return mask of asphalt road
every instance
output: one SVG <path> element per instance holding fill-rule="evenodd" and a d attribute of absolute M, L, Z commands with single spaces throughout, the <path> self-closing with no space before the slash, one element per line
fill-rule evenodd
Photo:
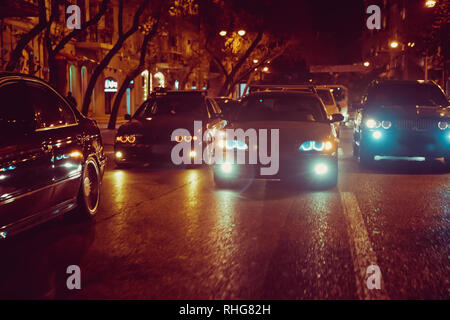
<path fill-rule="evenodd" d="M 55 220 L 0 244 L 0 297 L 9 298 L 110 299 L 370 299 L 450 299 L 450 293 L 450 222 L 450 175 L 440 162 L 421 163 L 385 162 L 370 170 L 361 170 L 351 156 L 350 131 L 344 129 L 341 146 L 339 187 L 328 191 L 301 190 L 276 181 L 257 181 L 244 190 L 216 190 L 208 168 L 183 170 L 167 167 L 147 167 L 117 170 L 111 160 L 104 178 L 100 211 L 93 222 L 81 221 L 70 216 Z M 81 270 L 81 290 L 68 290 L 66 285 L 68 265 L 79 265 Z M 367 288 L 367 267 L 371 265 L 377 265 L 382 274 L 380 290 Z M 106 142 L 111 141 L 111 133 L 106 133 Z M 111 145 L 107 145 L 108 155 L 112 156 Z"/>

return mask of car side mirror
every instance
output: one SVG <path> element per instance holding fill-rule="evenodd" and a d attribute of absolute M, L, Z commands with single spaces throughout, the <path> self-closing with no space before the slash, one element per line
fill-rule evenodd
<path fill-rule="evenodd" d="M 344 116 L 342 114 L 338 113 L 334 114 L 332 114 L 330 122 L 332 123 L 344 121 Z"/>
<path fill-rule="evenodd" d="M 131 115 L 129 114 L 125 114 L 124 117 L 125 120 L 130 121 L 131 119 Z"/>

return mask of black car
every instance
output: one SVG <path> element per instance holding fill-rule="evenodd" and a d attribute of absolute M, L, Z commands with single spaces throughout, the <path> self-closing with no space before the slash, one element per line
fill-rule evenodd
<path fill-rule="evenodd" d="M 20 74 L 0 73 L 0 238 L 5 238 L 40 223 L 77 208 L 76 212 L 90 217 L 96 214 L 98 208 L 100 192 L 100 185 L 106 162 L 99 129 L 94 121 L 84 117 L 50 86 L 36 78 Z"/>
<path fill-rule="evenodd" d="M 227 97 L 215 97 L 214 99 L 217 103 L 221 109 L 225 116 L 229 118 L 234 116 L 234 112 L 238 109 L 239 105 L 239 101 L 238 100 Z"/>
<path fill-rule="evenodd" d="M 116 135 L 114 147 L 115 151 L 115 162 L 120 167 L 144 163 L 169 163 L 171 159 L 171 151 L 176 144 L 184 140 L 190 142 L 202 142 L 203 134 L 207 129 L 221 128 L 226 125 L 221 109 L 213 99 L 208 97 L 204 91 L 173 91 L 155 92 L 140 106 L 133 116 L 125 115 L 128 122 L 119 127 Z M 174 141 L 171 136 L 175 129 L 187 129 L 191 134 L 184 136 L 180 136 L 181 141 Z M 193 165 L 196 157 L 202 159 L 202 154 L 197 154 L 193 146 L 189 153 Z M 201 127 L 194 132 L 194 121 L 201 122 Z"/>
<path fill-rule="evenodd" d="M 343 115 L 335 114 L 329 119 L 322 100 L 315 93 L 288 91 L 264 91 L 251 93 L 242 99 L 239 109 L 234 117 L 225 129 L 225 134 L 219 135 L 223 140 L 215 140 L 219 147 L 223 149 L 221 159 L 212 166 L 215 183 L 219 188 L 237 185 L 246 180 L 250 181 L 254 179 L 280 179 L 320 189 L 334 187 L 338 180 L 338 139 L 332 124 L 343 120 Z M 232 161 L 227 157 L 230 152 L 235 154 Z M 268 153 L 272 157 L 271 161 L 267 161 Z M 238 159 L 241 152 L 241 161 Z M 229 136 L 232 131 L 234 136 Z"/>
<path fill-rule="evenodd" d="M 362 165 L 371 165 L 375 160 L 403 158 L 422 161 L 428 159 L 444 157 L 446 163 L 450 164 L 450 112 L 449 101 L 441 89 L 434 82 L 416 81 L 386 80 L 372 83 L 363 98 L 363 102 L 356 115 L 354 130 L 353 148 L 354 154 L 359 160 Z"/>

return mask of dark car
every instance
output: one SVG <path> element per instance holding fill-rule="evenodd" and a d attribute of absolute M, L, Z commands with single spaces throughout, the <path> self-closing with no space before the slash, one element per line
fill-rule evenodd
<path fill-rule="evenodd" d="M 156 92 L 140 106 L 133 116 L 125 115 L 128 122 L 119 127 L 117 132 L 114 146 L 115 152 L 115 161 L 118 166 L 126 166 L 143 163 L 169 163 L 171 159 L 171 151 L 174 146 L 181 141 L 173 141 L 172 132 L 176 129 L 185 129 L 190 132 L 190 136 L 180 136 L 182 140 L 199 141 L 206 129 L 223 127 L 226 123 L 222 118 L 222 112 L 214 100 L 206 96 L 205 91 L 168 91 L 164 92 Z M 201 122 L 202 125 L 198 132 L 194 133 L 194 121 Z M 192 160 L 196 157 L 200 157 L 203 155 L 197 155 L 193 147 L 189 155 Z"/>
<path fill-rule="evenodd" d="M 239 101 L 238 100 L 227 97 L 217 97 L 213 99 L 217 102 L 217 103 L 226 117 L 229 118 L 234 116 L 234 112 L 238 109 L 239 105 Z"/>
<path fill-rule="evenodd" d="M 332 126 L 334 122 L 342 121 L 343 115 L 335 114 L 329 119 L 323 103 L 315 93 L 287 91 L 252 92 L 242 100 L 239 109 L 231 123 L 225 128 L 234 130 L 235 135 L 231 137 L 227 132 L 220 136 L 226 136 L 221 144 L 224 154 L 221 162 L 213 165 L 214 179 L 218 187 L 227 187 L 241 180 L 262 179 L 284 179 L 297 182 L 306 181 L 306 185 L 328 188 L 336 185 L 338 176 L 338 140 Z M 274 161 L 278 161 L 278 169 L 265 173 L 261 170 L 269 167 L 266 161 L 261 159 L 261 152 L 272 155 Z M 236 154 L 235 158 L 230 162 L 228 157 L 229 149 Z M 238 163 L 239 151 L 243 156 L 245 163 Z M 278 131 L 278 141 L 272 139 L 272 133 Z M 266 139 L 262 136 L 267 131 Z"/>
<path fill-rule="evenodd" d="M 99 129 L 94 121 L 84 117 L 51 87 L 39 79 L 25 75 L 2 73 L 0 77 L 0 238 L 4 238 L 74 209 L 78 206 L 78 213 L 91 217 L 97 212 L 100 193 L 100 185 L 106 162 Z"/>
<path fill-rule="evenodd" d="M 363 103 L 357 113 L 355 121 L 353 147 L 354 154 L 363 166 L 373 164 L 375 160 L 390 159 L 398 157 L 414 160 L 422 160 L 444 157 L 448 165 L 450 160 L 450 112 L 449 101 L 441 89 L 434 82 L 415 81 L 386 80 L 372 83 L 363 98 Z"/>

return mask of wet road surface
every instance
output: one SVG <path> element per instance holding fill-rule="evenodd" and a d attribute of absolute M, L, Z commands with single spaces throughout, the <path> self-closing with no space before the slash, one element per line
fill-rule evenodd
<path fill-rule="evenodd" d="M 361 169 L 351 156 L 351 131 L 343 130 L 340 160 L 340 174 L 338 187 L 327 191 L 307 191 L 276 181 L 256 181 L 244 190 L 216 190 L 208 168 L 182 170 L 169 167 L 144 167 L 120 170 L 110 160 L 103 181 L 100 211 L 92 222 L 80 220 L 70 215 L 55 220 L 1 243 L 0 298 L 117 299 L 376 299 L 450 299 L 450 231 L 450 175 L 439 161 L 427 163 L 384 162 L 370 170 Z M 382 275 L 381 290 L 369 290 L 366 285 L 368 265 L 378 265 Z M 66 285 L 68 265 L 78 265 L 81 270 L 81 290 L 68 290 Z M 106 151 L 112 156 L 110 144 Z"/>

